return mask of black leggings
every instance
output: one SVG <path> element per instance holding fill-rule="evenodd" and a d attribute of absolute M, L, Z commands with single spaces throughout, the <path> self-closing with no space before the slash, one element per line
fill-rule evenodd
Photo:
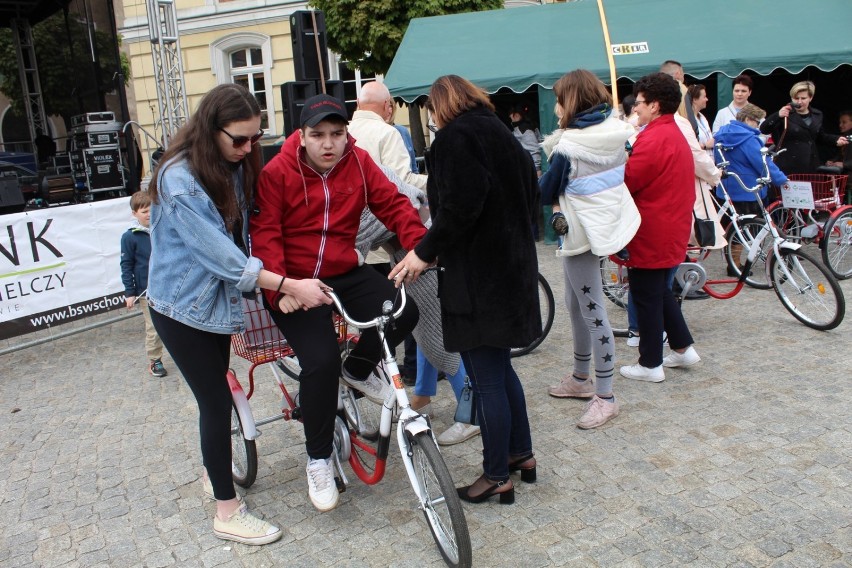
<path fill-rule="evenodd" d="M 312 459 L 325 459 L 331 456 L 333 445 L 333 431 L 337 407 L 340 366 L 339 348 L 332 320 L 332 306 L 325 305 L 287 314 L 270 309 L 271 316 L 292 347 L 301 367 L 299 395 L 308 456 Z M 388 278 L 366 265 L 338 277 L 322 278 L 323 282 L 332 287 L 352 317 L 361 321 L 372 319 L 381 313 L 382 302 L 395 298 L 396 290 Z M 374 327 L 362 332 L 359 342 L 347 360 L 346 369 L 357 378 L 366 378 L 383 356 L 377 332 Z M 408 295 L 405 311 L 386 332 L 388 343 L 392 350 L 410 333 L 418 321 L 419 313 L 413 299 Z"/>
<path fill-rule="evenodd" d="M 231 441 L 230 437 L 232 400 L 226 377 L 230 354 L 230 335 L 199 330 L 174 320 L 151 309 L 151 318 L 156 330 L 193 393 L 199 409 L 199 424 L 202 459 L 212 485 L 217 500 L 228 500 L 236 497 L 231 474 Z"/>

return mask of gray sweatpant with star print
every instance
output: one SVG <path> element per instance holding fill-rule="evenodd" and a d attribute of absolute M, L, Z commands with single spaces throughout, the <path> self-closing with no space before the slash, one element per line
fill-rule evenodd
<path fill-rule="evenodd" d="M 571 318 L 574 347 L 574 374 L 580 376 L 588 376 L 594 357 L 594 373 L 596 392 L 597 396 L 609 396 L 612 392 L 612 388 L 615 360 L 615 349 L 614 338 L 605 308 L 599 257 L 589 251 L 578 255 L 563 257 L 563 269 L 565 277 L 565 299 Z"/>

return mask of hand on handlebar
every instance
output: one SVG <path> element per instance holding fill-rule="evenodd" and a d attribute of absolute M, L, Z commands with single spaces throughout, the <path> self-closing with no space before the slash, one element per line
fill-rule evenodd
<path fill-rule="evenodd" d="M 392 268 L 388 276 L 389 281 L 393 279 L 397 288 L 403 283 L 409 284 L 414 283 L 426 268 L 436 263 L 428 263 L 419 258 L 413 250 L 408 253 L 404 259 Z"/>
<path fill-rule="evenodd" d="M 299 309 L 307 310 L 325 304 L 331 304 L 332 300 L 328 296 L 326 292 L 333 289 L 317 279 L 310 279 L 292 280 L 288 279 L 288 292 L 283 296 L 279 302 L 279 308 L 285 313 L 290 313 Z"/>

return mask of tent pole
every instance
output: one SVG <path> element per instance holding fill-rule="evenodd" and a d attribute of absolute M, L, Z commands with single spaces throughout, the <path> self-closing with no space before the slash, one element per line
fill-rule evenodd
<path fill-rule="evenodd" d="M 603 0 L 597 0 L 602 29 L 610 72 L 613 101 L 613 108 L 617 108 L 619 101 L 617 90 L 617 79 L 614 59 L 608 27 L 603 5 Z"/>

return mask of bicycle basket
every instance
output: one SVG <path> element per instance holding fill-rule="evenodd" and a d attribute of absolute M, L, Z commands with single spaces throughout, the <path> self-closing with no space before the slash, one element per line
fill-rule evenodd
<path fill-rule="evenodd" d="M 242 305 L 246 328 L 244 332 L 232 336 L 232 346 L 235 354 L 254 363 L 261 363 L 273 361 L 280 357 L 288 355 L 290 349 L 286 340 L 264 306 L 256 300 L 243 298 Z"/>
<path fill-rule="evenodd" d="M 839 174 L 791 174 L 787 176 L 790 181 L 803 182 L 810 182 L 813 193 L 814 203 L 815 210 L 830 211 L 840 206 L 844 195 L 848 176 Z"/>

